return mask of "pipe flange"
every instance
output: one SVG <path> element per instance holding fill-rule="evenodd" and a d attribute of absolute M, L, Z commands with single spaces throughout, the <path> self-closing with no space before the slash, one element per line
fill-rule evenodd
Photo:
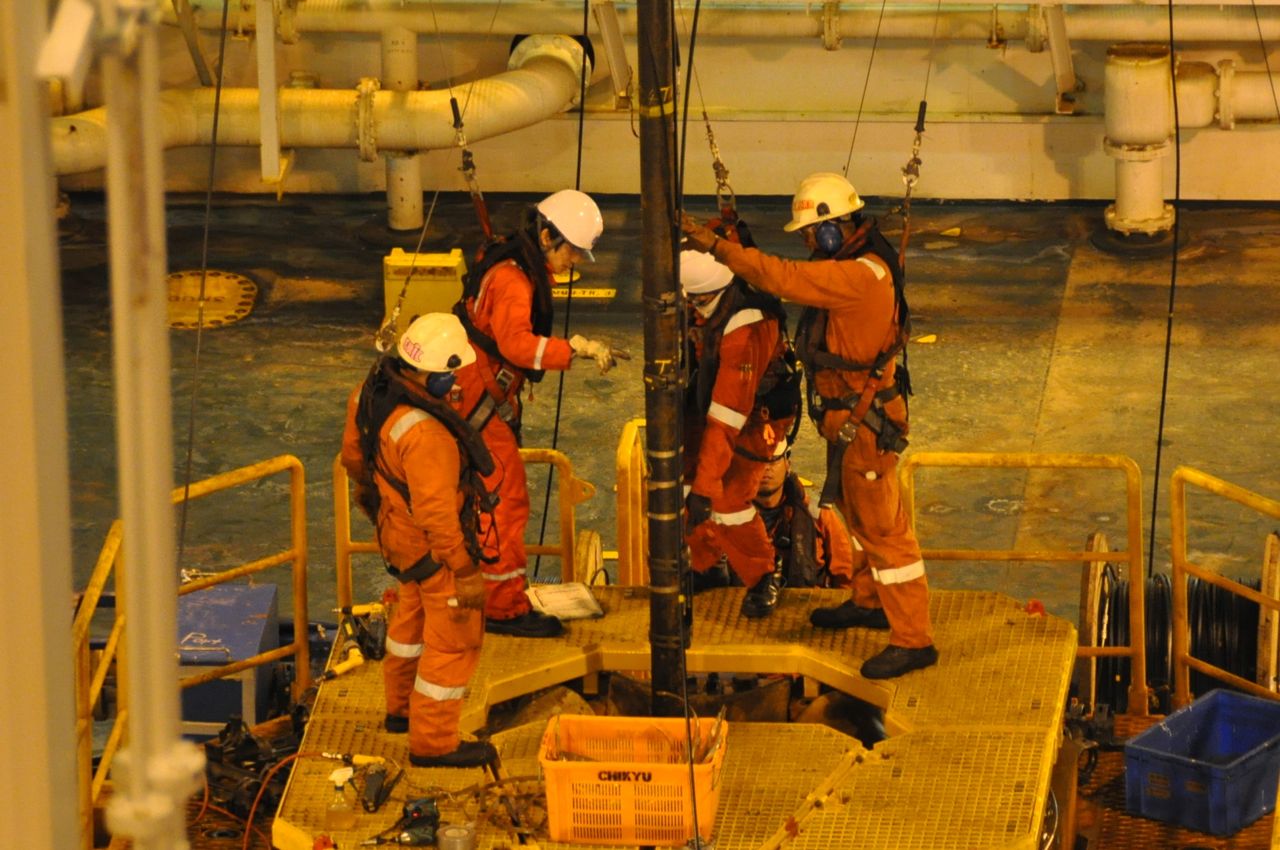
<path fill-rule="evenodd" d="M 1162 207 L 1162 214 L 1154 218 L 1142 219 L 1122 219 L 1116 214 L 1116 204 L 1108 205 L 1104 212 L 1104 221 L 1109 230 L 1120 233 L 1127 236 L 1135 234 L 1154 235 L 1170 230 L 1175 220 L 1174 209 L 1171 204 L 1165 203 Z"/>
<path fill-rule="evenodd" d="M 585 74 L 589 81 L 592 71 L 592 65 L 590 57 L 586 55 L 581 44 L 573 38 L 565 35 L 544 35 L 531 35 L 521 39 L 511 52 L 508 61 L 508 70 L 517 70 L 534 58 L 553 58 L 563 63 L 576 77 Z M 578 105 L 579 94 L 576 90 L 571 104 Z"/>
<path fill-rule="evenodd" d="M 1234 61 L 1229 58 L 1219 61 L 1218 70 L 1219 87 L 1217 93 L 1219 127 L 1229 130 L 1234 129 L 1235 122 L 1233 105 L 1234 87 L 1234 78 L 1236 70 Z"/>
<path fill-rule="evenodd" d="M 376 78 L 361 78 L 356 88 L 357 93 L 356 106 L 356 127 L 359 157 L 363 161 L 375 161 L 378 154 L 377 148 L 376 129 L 374 119 L 374 96 L 380 88 L 380 83 Z"/>
<path fill-rule="evenodd" d="M 1136 162 L 1145 162 L 1157 159 L 1167 154 L 1170 144 L 1167 140 L 1159 144 L 1153 145 L 1134 145 L 1118 143 L 1104 137 L 1103 144 L 1104 150 L 1108 155 L 1121 161 Z"/>

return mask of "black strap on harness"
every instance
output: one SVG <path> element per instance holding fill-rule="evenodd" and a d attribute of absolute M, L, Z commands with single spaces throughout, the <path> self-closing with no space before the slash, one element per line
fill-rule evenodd
<path fill-rule="evenodd" d="M 382 426 L 398 406 L 407 405 L 423 411 L 445 426 L 458 444 L 462 463 L 459 486 L 464 495 L 460 518 L 467 549 L 473 559 L 481 559 L 482 551 L 477 536 L 479 514 L 492 513 L 498 498 L 487 490 L 482 479 L 494 471 L 495 464 L 479 433 L 447 403 L 428 394 L 425 389 L 407 380 L 401 375 L 395 358 L 387 356 L 375 362 L 361 390 L 356 415 L 365 479 L 358 482 L 368 504 L 361 503 L 371 514 L 376 530 L 380 497 L 375 478 L 379 477 L 395 490 L 411 510 L 411 496 L 407 483 L 390 472 L 378 451 Z M 417 569 L 422 563 L 421 559 L 409 569 Z"/>
<path fill-rule="evenodd" d="M 385 565 L 387 572 L 401 584 L 425 581 L 437 573 L 444 566 L 433 559 L 430 554 L 426 554 L 410 567 L 404 570 L 397 570 L 389 563 Z"/>

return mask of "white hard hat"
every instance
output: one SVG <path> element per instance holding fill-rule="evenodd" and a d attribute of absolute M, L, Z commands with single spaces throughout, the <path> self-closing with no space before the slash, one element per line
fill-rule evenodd
<path fill-rule="evenodd" d="M 415 319 L 399 340 L 398 353 L 405 362 L 422 372 L 440 372 L 451 371 L 474 362 L 476 358 L 460 320 L 451 313 L 430 313 Z"/>
<path fill-rule="evenodd" d="M 686 294 L 702 294 L 715 292 L 729 285 L 733 278 L 733 272 L 726 266 L 716 260 L 712 255 L 694 250 L 685 250 L 681 252 L 679 273 L 682 287 Z"/>
<path fill-rule="evenodd" d="M 792 232 L 815 223 L 848 215 L 862 208 L 865 204 L 851 183 L 841 174 L 830 172 L 820 172 L 809 175 L 802 181 L 792 201 L 792 220 L 783 226 L 784 231 Z"/>
<path fill-rule="evenodd" d="M 572 189 L 564 189 L 551 194 L 536 205 L 539 213 L 558 230 L 567 241 L 582 252 L 590 260 L 594 261 L 592 250 L 603 231 L 603 220 L 598 207 L 588 194 Z"/>

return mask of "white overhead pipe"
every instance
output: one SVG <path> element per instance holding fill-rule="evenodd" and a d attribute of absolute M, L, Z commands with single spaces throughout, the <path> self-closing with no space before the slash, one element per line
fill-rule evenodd
<path fill-rule="evenodd" d="M 379 151 L 416 151 L 447 148 L 456 144 L 448 90 L 398 92 L 377 90 L 367 85 L 358 90 L 316 90 L 285 88 L 280 91 L 280 145 L 289 148 L 360 148 L 363 154 Z M 584 56 L 580 44 L 566 36 L 532 36 L 521 42 L 509 61 L 510 71 L 453 88 L 459 101 L 467 103 L 467 136 L 471 143 L 530 126 L 570 107 L 578 97 Z M 101 107 L 77 114 L 51 119 L 54 167 L 59 175 L 96 170 L 105 166 L 108 111 Z M 163 90 L 157 100 L 162 148 L 209 144 L 213 134 L 214 92 L 211 88 Z M 222 90 L 218 144 L 253 147 L 259 143 L 258 90 L 238 88 Z"/>
<path fill-rule="evenodd" d="M 883 10 L 879 2 L 842 3 L 833 21 L 824 15 L 823 3 L 795 0 L 711 3 L 704 0 L 698 25 L 700 38 L 787 38 L 882 39 L 926 39 L 937 38 L 987 40 L 990 30 L 990 0 L 948 0 L 948 9 L 939 11 L 935 0 L 916 0 Z M 308 0 L 298 6 L 281 9 L 281 28 L 283 32 L 377 33 L 395 25 L 424 33 L 512 36 L 531 32 L 577 32 L 581 26 L 581 2 L 520 2 L 496 4 L 469 2 L 417 3 L 333 0 L 324 3 Z M 1280 0 L 1179 2 L 1174 24 L 1175 39 L 1186 42 L 1251 42 L 1270 41 L 1280 38 Z M 1164 5 L 1134 5 L 1128 0 L 1097 0 L 1072 4 L 1066 19 L 1067 38 L 1077 41 L 1168 40 L 1168 14 Z M 1038 39 L 1043 30 L 1039 5 L 1001 9 L 1000 20 L 1007 40 Z M 199 27 L 216 30 L 220 25 L 222 0 L 194 0 Z M 633 37 L 636 33 L 635 4 L 618 3 L 617 16 L 621 33 Z M 253 29 L 252 0 L 243 0 L 238 30 Z M 164 13 L 175 26 L 178 19 L 166 5 Z"/>

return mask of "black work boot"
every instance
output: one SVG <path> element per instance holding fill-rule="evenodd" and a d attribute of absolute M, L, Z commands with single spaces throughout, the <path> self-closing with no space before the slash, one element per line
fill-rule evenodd
<path fill-rule="evenodd" d="M 938 659 L 938 652 L 933 645 L 920 648 L 907 648 L 891 645 L 863 663 L 860 675 L 869 679 L 885 679 L 894 678 L 914 670 L 926 668 L 936 663 Z"/>
<path fill-rule="evenodd" d="M 482 741 L 465 741 L 460 743 L 457 749 L 448 753 L 425 756 L 410 753 L 409 760 L 412 765 L 418 767 L 481 767 L 493 761 L 497 754 L 492 744 Z"/>
<path fill-rule="evenodd" d="M 485 629 L 488 633 L 532 638 L 553 637 L 559 636 L 563 631 L 563 624 L 559 619 L 531 609 L 517 617 L 499 620 L 486 618 Z"/>
<path fill-rule="evenodd" d="M 776 573 L 770 572 L 748 590 L 744 597 L 740 611 L 741 615 L 750 619 L 758 619 L 768 616 L 774 609 L 780 596 L 780 592 Z"/>
<path fill-rule="evenodd" d="M 888 620 L 883 608 L 866 608 L 858 606 L 850 599 L 838 606 L 817 608 L 810 615 L 810 623 L 816 627 L 831 629 L 841 629 L 855 627 L 878 629 L 889 629 Z"/>
<path fill-rule="evenodd" d="M 384 727 L 388 733 L 398 734 L 407 733 L 409 729 L 409 717 L 387 713 L 384 719 Z"/>

